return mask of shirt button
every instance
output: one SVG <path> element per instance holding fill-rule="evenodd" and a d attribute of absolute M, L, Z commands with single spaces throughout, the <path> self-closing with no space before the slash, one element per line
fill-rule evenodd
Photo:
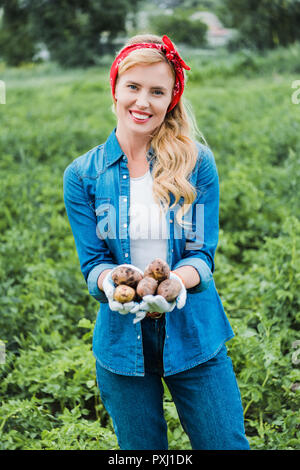
<path fill-rule="evenodd" d="M 127 202 L 127 197 L 124 197 L 123 200 L 125 202 Z"/>
<path fill-rule="evenodd" d="M 127 177 L 127 175 L 123 175 L 123 179 L 126 179 Z"/>
<path fill-rule="evenodd" d="M 123 223 L 123 227 L 126 228 L 127 226 L 126 222 L 124 225 Z"/>
<path fill-rule="evenodd" d="M 139 339 L 140 339 L 140 335 L 136 338 Z"/>
<path fill-rule="evenodd" d="M 125 257 L 127 258 L 128 257 L 128 253 L 125 253 Z"/>
<path fill-rule="evenodd" d="M 170 223 L 173 223 L 173 221 L 174 220 L 170 219 Z"/>

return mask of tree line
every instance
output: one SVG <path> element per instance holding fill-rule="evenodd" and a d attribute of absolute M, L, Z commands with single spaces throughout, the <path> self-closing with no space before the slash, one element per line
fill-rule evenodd
<path fill-rule="evenodd" d="M 138 4 L 141 0 L 114 0 L 112 4 L 111 0 L 0 0 L 0 5 L 3 9 L 2 24 L 0 28 L 0 56 L 10 65 L 18 65 L 23 62 L 31 61 L 38 51 L 39 45 L 44 44 L 50 53 L 51 59 L 63 65 L 70 66 L 82 65 L 87 66 L 95 64 L 97 58 L 103 53 L 106 46 L 100 42 L 101 34 L 106 34 L 106 43 L 111 44 L 118 34 L 126 32 L 126 19 L 129 13 L 136 11 Z"/>
<path fill-rule="evenodd" d="M 42 44 L 47 47 L 52 60 L 68 67 L 94 65 L 104 53 L 113 53 L 113 41 L 121 34 L 126 35 L 126 21 L 130 14 L 134 22 L 135 14 L 142 4 L 142 0 L 108 0 L 0 0 L 3 15 L 0 19 L 0 58 L 5 60 L 8 65 L 16 65 L 34 60 Z M 287 45 L 300 39 L 300 0 L 294 0 L 214 0 L 167 0 L 163 5 L 173 9 L 172 15 L 155 15 L 149 26 L 153 33 L 169 35 L 176 43 L 184 43 L 197 47 L 205 45 L 207 26 L 200 21 L 190 20 L 189 16 L 193 12 L 201 10 L 210 10 L 217 14 L 226 27 L 237 29 L 237 34 L 229 44 L 230 50 L 245 47 L 261 51 Z M 153 10 L 157 1 L 153 0 Z M 140 25 L 135 24 L 137 31 Z"/>

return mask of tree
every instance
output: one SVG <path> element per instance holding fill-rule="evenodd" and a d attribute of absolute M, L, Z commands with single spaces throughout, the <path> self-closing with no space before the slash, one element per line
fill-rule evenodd
<path fill-rule="evenodd" d="M 30 27 L 28 10 L 22 6 L 18 0 L 0 0 L 0 7 L 3 7 L 3 13 L 2 22 L 0 30 L 0 57 L 4 59 L 10 66 L 18 65 L 23 62 L 30 61 L 35 53 L 35 40 L 34 35 Z"/>
<path fill-rule="evenodd" d="M 274 48 L 278 46 L 286 46 L 300 38 L 300 0 L 224 0 L 223 5 L 219 10 L 219 14 L 226 25 L 230 27 L 236 28 L 239 32 L 238 42 L 250 46 L 252 45 L 261 50 L 265 49 Z"/>
<path fill-rule="evenodd" d="M 154 32 L 160 35 L 166 34 L 175 42 L 188 44 L 195 47 L 206 45 L 206 39 L 207 25 L 199 20 L 191 20 L 181 9 L 177 9 L 170 15 L 153 15 L 150 19 L 150 25 Z"/>
<path fill-rule="evenodd" d="M 21 11 L 23 16 L 17 15 L 14 27 L 18 29 L 25 25 L 36 43 L 41 42 L 45 43 L 51 55 L 52 59 L 64 66 L 87 66 L 95 64 L 102 51 L 100 39 L 103 32 L 107 32 L 109 42 L 121 32 L 125 32 L 126 17 L 128 12 L 136 9 L 140 0 L 114 0 L 113 4 L 108 0 L 0 0 L 4 8 L 4 17 L 10 10 L 10 4 L 14 3 L 15 11 Z M 6 28 L 6 36 L 12 39 L 14 31 Z M 24 56 L 26 61 L 30 55 L 30 47 Z M 10 52 L 8 48 L 6 57 L 10 60 Z"/>

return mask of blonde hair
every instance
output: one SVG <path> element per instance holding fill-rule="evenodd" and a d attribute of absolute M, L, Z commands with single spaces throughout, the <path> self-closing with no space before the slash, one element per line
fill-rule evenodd
<path fill-rule="evenodd" d="M 205 141 L 197 126 L 193 113 L 189 105 L 181 97 L 178 103 L 171 111 L 167 113 L 163 122 L 152 137 L 151 141 L 151 145 L 155 153 L 156 158 L 153 165 L 152 175 L 153 179 L 153 197 L 160 207 L 165 213 L 168 209 L 170 204 L 170 197 L 169 192 L 173 194 L 175 199 L 170 209 L 174 208 L 182 196 L 184 198 L 184 202 L 177 212 L 176 217 L 177 223 L 181 226 L 187 226 L 191 224 L 187 221 L 183 221 L 183 217 L 190 208 L 196 197 L 197 193 L 196 188 L 187 180 L 196 165 L 198 154 L 198 150 L 195 141 L 198 134 Z M 163 53 L 159 49 L 146 48 L 133 50 L 120 64 L 118 71 L 118 76 L 123 73 L 131 67 L 138 64 L 150 64 L 165 61 L 169 64 L 175 79 L 175 72 L 172 66 Z M 159 36 L 148 34 L 134 36 L 128 40 L 124 47 L 133 44 L 143 42 L 151 42 L 163 44 Z M 115 101 L 112 108 L 115 114 Z"/>

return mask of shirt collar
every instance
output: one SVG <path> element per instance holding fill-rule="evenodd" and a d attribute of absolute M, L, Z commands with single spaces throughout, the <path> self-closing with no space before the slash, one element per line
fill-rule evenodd
<path fill-rule="evenodd" d="M 104 155 L 106 168 L 107 167 L 111 165 L 121 158 L 121 157 L 125 155 L 122 149 L 116 136 L 116 128 L 114 128 L 104 145 Z M 150 161 L 154 156 L 154 150 L 152 146 L 150 146 L 150 147 L 147 154 L 147 160 Z"/>

